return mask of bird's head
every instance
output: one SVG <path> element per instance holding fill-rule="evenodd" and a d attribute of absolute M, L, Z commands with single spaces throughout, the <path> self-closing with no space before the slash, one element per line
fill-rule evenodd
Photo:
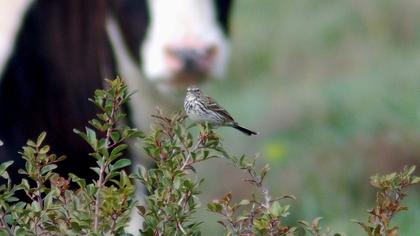
<path fill-rule="evenodd" d="M 187 88 L 187 94 L 191 94 L 197 96 L 201 94 L 201 90 L 197 87 L 195 86 L 191 86 Z"/>

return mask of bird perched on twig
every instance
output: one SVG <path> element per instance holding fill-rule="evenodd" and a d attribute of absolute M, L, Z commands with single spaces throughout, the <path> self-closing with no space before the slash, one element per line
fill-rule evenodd
<path fill-rule="evenodd" d="M 187 92 L 184 103 L 184 108 L 186 113 L 191 120 L 197 123 L 208 123 L 212 125 L 221 126 L 225 126 L 232 127 L 248 135 L 257 135 L 258 133 L 245 128 L 240 126 L 225 109 L 218 104 L 214 99 L 203 94 L 199 88 L 192 86 L 187 88 Z"/>

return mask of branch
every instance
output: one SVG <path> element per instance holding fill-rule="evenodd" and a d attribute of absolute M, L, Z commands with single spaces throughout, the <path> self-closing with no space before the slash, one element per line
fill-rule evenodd
<path fill-rule="evenodd" d="M 94 232 L 98 232 L 99 216 L 100 215 L 101 191 L 102 188 L 105 183 L 104 175 L 105 171 L 109 164 L 109 162 L 105 160 L 105 157 L 102 157 L 102 164 L 100 168 L 99 175 L 99 179 L 97 183 L 97 190 L 95 198 L 95 203 L 94 224 Z M 117 97 L 113 102 L 110 116 L 108 120 L 108 125 L 110 126 L 107 130 L 105 140 L 105 144 L 107 149 L 111 148 L 110 147 L 110 144 L 111 136 L 115 123 L 114 119 L 115 113 L 120 105 Z"/>

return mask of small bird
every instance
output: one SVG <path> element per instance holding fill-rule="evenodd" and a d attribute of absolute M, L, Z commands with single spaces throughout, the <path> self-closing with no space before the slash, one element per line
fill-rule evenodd
<path fill-rule="evenodd" d="M 188 87 L 187 92 L 184 103 L 184 108 L 186 113 L 191 120 L 197 123 L 207 123 L 218 126 L 225 126 L 232 127 L 242 132 L 247 135 L 257 135 L 258 133 L 245 128 L 238 125 L 238 124 L 226 110 L 222 107 L 213 99 L 203 94 L 199 88 L 192 86 Z"/>

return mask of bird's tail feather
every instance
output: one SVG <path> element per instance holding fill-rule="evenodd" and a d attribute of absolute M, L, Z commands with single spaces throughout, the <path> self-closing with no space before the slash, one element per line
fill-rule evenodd
<path fill-rule="evenodd" d="M 236 129 L 249 136 L 254 135 L 258 135 L 258 133 L 254 131 L 248 129 L 240 126 L 237 124 L 233 124 L 232 127 Z"/>

